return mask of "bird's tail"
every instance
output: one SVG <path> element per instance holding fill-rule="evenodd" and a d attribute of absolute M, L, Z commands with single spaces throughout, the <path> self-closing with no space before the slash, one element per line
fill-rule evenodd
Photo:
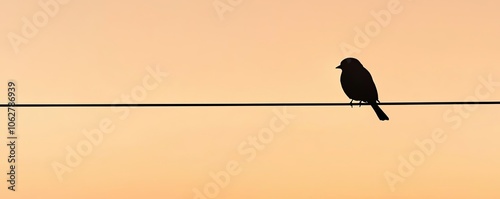
<path fill-rule="evenodd" d="M 383 111 L 375 101 L 373 102 L 369 102 L 369 103 L 377 115 L 379 119 L 383 121 L 385 120 L 389 120 L 389 118 Z"/>

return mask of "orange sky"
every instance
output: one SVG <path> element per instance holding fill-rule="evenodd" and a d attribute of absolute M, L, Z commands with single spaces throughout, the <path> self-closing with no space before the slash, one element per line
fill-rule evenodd
<path fill-rule="evenodd" d="M 0 45 L 0 87 L 4 96 L 9 79 L 17 82 L 18 103 L 128 103 L 189 102 L 350 102 L 339 85 L 340 71 L 334 69 L 346 55 L 357 57 L 371 73 L 377 85 L 381 101 L 455 101 L 500 99 L 500 74 L 498 56 L 500 50 L 499 1 L 439 1 L 383 0 L 355 2 L 325 0 L 293 1 L 214 0 L 206 1 L 110 1 L 32 0 L 34 1 L 0 1 L 0 34 L 5 36 Z M 18 108 L 18 183 L 16 193 L 7 190 L 6 174 L 1 176 L 0 196 L 10 198 L 186 198 L 250 199 L 283 198 L 295 199 L 310 198 L 409 198 L 499 198 L 500 170 L 500 136 L 497 123 L 498 106 L 381 106 L 392 120 L 381 123 L 369 107 L 293 107 L 117 108 Z M 7 158 L 1 158 L 0 165 L 2 172 L 8 169 Z M 3 146 L 0 151 L 3 157 L 7 157 L 7 147 Z M 75 154 L 81 157 L 68 162 L 67 157 Z M 5 116 L 0 119 L 1 126 L 8 122 Z M 7 143 L 5 132 L 0 139 Z M 346 53 L 346 47 L 354 51 Z"/>

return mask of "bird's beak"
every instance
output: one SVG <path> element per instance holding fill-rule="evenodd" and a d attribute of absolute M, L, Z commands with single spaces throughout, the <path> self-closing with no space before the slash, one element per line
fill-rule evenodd
<path fill-rule="evenodd" d="M 337 69 L 341 69 L 341 66 L 340 65 L 335 68 Z"/>

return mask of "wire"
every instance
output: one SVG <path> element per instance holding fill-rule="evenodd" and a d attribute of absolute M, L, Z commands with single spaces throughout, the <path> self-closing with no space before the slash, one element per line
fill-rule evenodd
<path fill-rule="evenodd" d="M 254 107 L 277 106 L 351 106 L 350 103 L 339 103 L 317 102 L 276 102 L 272 103 L 268 102 L 257 103 L 253 102 L 251 103 L 155 103 L 133 104 L 114 104 L 92 103 L 82 103 L 78 104 L 74 103 L 50 103 L 44 104 L 38 103 L 22 103 L 11 106 L 7 104 L 0 104 L 0 107 L 31 107 L 35 108 L 50 107 Z M 493 105 L 500 104 L 500 101 L 450 101 L 448 102 L 382 102 L 377 105 L 405 106 L 412 105 Z M 364 103 L 358 104 L 360 103 L 354 102 L 352 106 L 364 106 L 370 104 Z"/>

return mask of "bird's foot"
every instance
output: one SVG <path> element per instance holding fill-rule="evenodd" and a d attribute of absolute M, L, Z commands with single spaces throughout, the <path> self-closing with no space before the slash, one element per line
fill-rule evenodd
<path fill-rule="evenodd" d="M 378 100 L 377 101 L 378 103 L 382 103 Z"/>
<path fill-rule="evenodd" d="M 353 100 L 351 100 L 350 103 L 351 108 L 353 108 L 353 102 L 352 104 Z"/>
<path fill-rule="evenodd" d="M 359 101 L 359 107 L 361 107 L 363 101 Z"/>

